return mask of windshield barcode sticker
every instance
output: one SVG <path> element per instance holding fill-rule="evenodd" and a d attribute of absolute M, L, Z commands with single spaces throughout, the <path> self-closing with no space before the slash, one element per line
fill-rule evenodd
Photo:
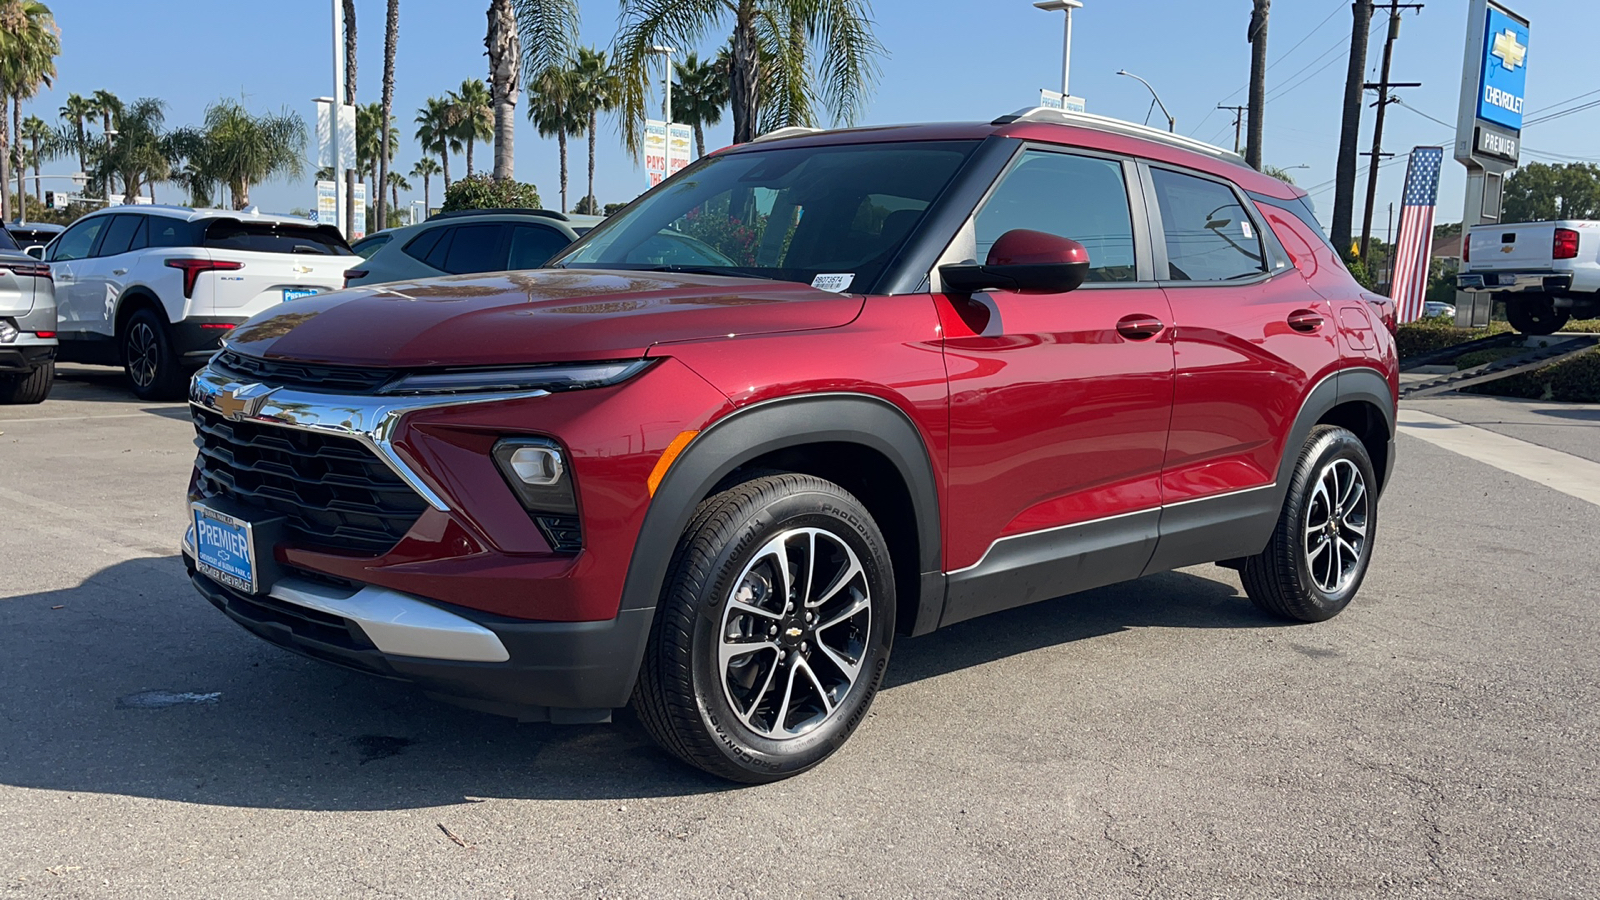
<path fill-rule="evenodd" d="M 853 272 L 844 274 L 820 274 L 815 277 L 811 286 L 820 290 L 838 293 L 843 292 L 852 284 L 854 276 Z"/>

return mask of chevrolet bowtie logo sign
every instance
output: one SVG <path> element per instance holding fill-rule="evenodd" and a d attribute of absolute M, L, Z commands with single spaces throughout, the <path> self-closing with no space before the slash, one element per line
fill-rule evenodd
<path fill-rule="evenodd" d="M 211 397 L 210 405 L 223 417 L 232 421 L 240 421 L 257 415 L 267 399 L 276 389 L 259 384 L 242 385 L 235 383 L 227 386 Z"/>
<path fill-rule="evenodd" d="M 1491 55 L 1499 58 L 1504 69 L 1512 71 L 1524 65 L 1527 47 L 1519 42 L 1515 32 L 1509 28 L 1494 36 Z"/>

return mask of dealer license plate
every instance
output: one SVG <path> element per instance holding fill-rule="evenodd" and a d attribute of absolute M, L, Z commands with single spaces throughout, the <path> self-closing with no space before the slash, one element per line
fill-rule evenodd
<path fill-rule="evenodd" d="M 257 568 L 250 523 L 210 508 L 202 503 L 197 502 L 192 505 L 194 524 L 194 545 L 197 569 L 212 579 L 237 590 L 252 594 L 258 593 Z"/>
<path fill-rule="evenodd" d="M 314 296 L 320 292 L 315 289 L 283 289 L 283 302 L 288 302 L 310 296 Z"/>

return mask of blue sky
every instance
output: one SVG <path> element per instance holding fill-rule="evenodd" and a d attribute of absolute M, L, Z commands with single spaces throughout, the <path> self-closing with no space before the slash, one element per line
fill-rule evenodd
<path fill-rule="evenodd" d="M 144 0 L 53 0 L 63 46 L 56 85 L 25 105 L 24 111 L 53 121 L 67 93 L 107 89 L 126 99 L 152 95 L 168 102 L 168 125 L 199 121 L 207 104 L 228 95 L 256 110 L 290 108 L 314 122 L 313 97 L 332 93 L 330 0 Z M 864 124 L 989 118 L 1036 103 L 1039 87 L 1059 87 L 1061 16 L 1033 9 L 1030 0 L 874 0 L 872 8 L 887 55 Z M 1142 84 L 1112 73 L 1124 68 L 1152 82 L 1177 120 L 1178 131 L 1223 145 L 1232 145 L 1231 114 L 1213 110 L 1218 103 L 1243 104 L 1250 60 L 1245 35 L 1250 0 L 1087 0 L 1074 19 L 1072 92 L 1087 99 L 1091 112 L 1143 122 L 1151 99 Z M 1277 0 L 1272 7 L 1265 160 L 1292 171 L 1326 221 L 1329 208 L 1350 20 L 1348 0 Z M 397 163 L 404 173 L 419 156 L 410 121 L 425 99 L 486 73 L 483 38 L 487 0 L 402 0 L 395 105 L 404 136 Z M 1593 36 L 1600 33 L 1600 3 L 1569 0 L 1516 0 L 1514 7 L 1532 20 L 1527 85 L 1530 114 L 1594 88 Z M 1464 0 L 1431 0 L 1420 13 L 1407 13 L 1392 65 L 1395 81 L 1422 81 L 1425 87 L 1402 92 L 1406 105 L 1451 123 L 1457 107 L 1467 4 Z M 1527 128 L 1523 160 L 1600 159 L 1600 107 Z M 644 189 L 646 176 L 620 144 L 614 122 L 601 120 L 595 190 L 602 203 L 629 199 Z M 548 206 L 557 202 L 557 153 L 554 141 L 539 138 L 519 109 L 516 175 L 537 184 Z M 360 45 L 358 87 L 362 103 L 380 99 L 384 1 L 357 0 Z M 1402 153 L 1415 144 L 1451 144 L 1454 131 L 1402 106 L 1390 106 L 1385 146 Z M 315 205 L 309 167 L 305 178 L 260 185 L 251 196 L 263 209 L 279 211 Z M 616 30 L 618 0 L 581 0 L 583 42 L 605 47 Z M 1441 187 L 1440 221 L 1459 220 L 1464 179 L 1461 165 L 1448 161 Z M 1381 236 L 1403 180 L 1404 162 L 1382 172 L 1374 229 Z M 587 147 L 579 140 L 572 146 L 572 199 L 582 196 Z M 1374 30 L 1368 59 L 1375 81 L 1384 30 Z M 712 148 L 729 142 L 727 119 L 706 139 Z M 157 200 L 182 203 L 181 188 L 161 186 Z M 1367 110 L 1361 147 L 1369 149 L 1372 111 Z M 477 165 L 487 167 L 490 154 L 479 147 Z M 59 159 L 46 172 L 73 168 Z"/>

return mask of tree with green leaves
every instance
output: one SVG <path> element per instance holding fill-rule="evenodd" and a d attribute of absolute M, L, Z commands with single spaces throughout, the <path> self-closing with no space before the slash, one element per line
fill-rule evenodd
<path fill-rule="evenodd" d="M 441 173 L 440 165 L 430 157 L 424 156 L 415 163 L 409 173 L 412 178 L 421 178 L 424 195 L 424 204 L 425 210 L 431 210 L 430 181 L 432 176 Z"/>
<path fill-rule="evenodd" d="M 235 209 L 242 210 L 249 206 L 249 191 L 252 186 L 279 176 L 297 177 L 302 173 L 306 141 L 306 125 L 298 115 L 286 109 L 279 113 L 252 114 L 236 101 L 223 99 L 207 108 L 203 125 L 198 129 L 188 129 L 173 143 L 198 149 L 190 161 L 199 165 L 198 178 L 208 178 L 213 183 L 227 185 Z M 180 178 L 185 184 L 195 183 L 185 172 Z"/>
<path fill-rule="evenodd" d="M 717 59 L 702 61 L 694 51 L 674 65 L 676 80 L 672 95 L 672 121 L 689 125 L 693 128 L 697 158 L 705 155 L 704 127 L 719 124 L 729 99 L 729 77 L 725 65 L 719 67 Z"/>
<path fill-rule="evenodd" d="M 511 179 L 514 175 L 515 108 L 520 96 L 522 80 L 564 61 L 567 49 L 576 43 L 578 31 L 578 10 L 575 0 L 490 0 L 485 44 L 490 68 L 489 82 L 493 114 L 494 178 Z"/>
<path fill-rule="evenodd" d="M 93 118 L 95 111 L 94 103 L 88 98 L 76 93 L 71 93 L 59 110 L 59 117 L 70 129 L 69 134 L 74 140 L 80 171 L 86 171 L 88 167 L 87 157 L 88 145 L 86 129 L 86 123 Z"/>
<path fill-rule="evenodd" d="M 1532 163 L 1517 170 L 1505 180 L 1502 204 L 1502 221 L 1512 223 L 1564 219 L 1585 219 L 1600 218 L 1600 166 L 1590 163 L 1552 164 Z"/>
<path fill-rule="evenodd" d="M 751 140 L 759 134 L 762 111 L 767 104 L 806 102 L 806 108 L 792 108 L 785 117 L 809 116 L 809 97 L 816 96 L 836 122 L 852 124 L 859 119 L 876 76 L 883 48 L 874 35 L 869 0 L 623 0 L 621 29 L 615 41 L 616 67 L 621 76 L 620 105 L 624 143 L 637 147 L 646 112 L 652 46 L 698 46 L 709 33 L 731 27 L 732 39 L 729 51 L 729 100 L 736 144 Z"/>
<path fill-rule="evenodd" d="M 22 122 L 18 134 L 18 142 L 27 141 L 30 146 L 27 159 L 33 167 L 36 200 L 42 205 L 43 201 L 42 191 L 41 166 L 47 155 L 52 155 L 54 133 L 47 122 L 35 115 L 31 115 Z"/>
<path fill-rule="evenodd" d="M 482 80 L 468 79 L 462 83 L 459 89 L 449 93 L 451 129 L 454 137 L 465 145 L 466 172 L 469 177 L 474 173 L 474 147 L 476 142 L 493 140 L 494 126 L 490 92 Z"/>
<path fill-rule="evenodd" d="M 569 181 L 568 138 L 582 136 L 588 119 L 575 99 L 576 87 L 573 70 L 565 63 L 544 68 L 530 82 L 528 116 L 541 136 L 557 138 L 559 153 L 559 175 L 560 211 L 566 213 Z"/>
<path fill-rule="evenodd" d="M 171 141 L 164 129 L 165 103 L 157 98 L 141 98 L 122 107 L 118 114 L 118 134 L 99 157 L 96 172 L 109 183 L 112 175 L 121 183 L 126 203 L 132 203 L 146 185 L 167 179 L 171 172 Z"/>
<path fill-rule="evenodd" d="M 60 52 L 59 31 L 49 7 L 37 0 L 3 0 L 0 4 L 0 219 L 11 214 L 5 195 L 13 158 L 12 137 L 20 133 L 20 107 L 22 99 L 34 96 L 41 86 L 50 84 L 56 72 L 54 59 Z M 18 165 L 18 204 L 25 204 L 26 197 L 19 160 Z"/>
<path fill-rule="evenodd" d="M 380 178 L 387 170 L 387 160 L 383 159 L 384 145 L 388 145 L 390 161 L 398 148 L 399 132 L 390 119 L 386 136 L 382 124 L 385 120 L 380 102 L 356 106 L 356 168 L 360 177 L 369 181 L 369 205 L 375 217 L 380 205 L 378 201 L 382 192 Z M 373 222 L 383 221 L 374 217 Z"/>
<path fill-rule="evenodd" d="M 578 48 L 572 67 L 572 86 L 575 105 L 586 121 L 588 133 L 588 184 L 587 199 L 593 203 L 598 116 L 602 112 L 608 112 L 617 107 L 622 82 L 608 61 L 606 53 L 590 47 Z"/>
<path fill-rule="evenodd" d="M 386 183 L 388 176 L 388 164 L 397 150 L 398 132 L 392 124 L 395 59 L 397 48 L 399 0 L 388 0 L 385 39 L 385 52 L 382 78 L 381 107 L 381 117 L 385 125 L 380 131 L 381 149 L 378 159 L 378 184 Z M 383 193 L 379 191 L 376 204 L 379 222 L 386 222 L 388 217 Z"/>
<path fill-rule="evenodd" d="M 408 192 L 413 189 L 410 183 L 397 171 L 386 171 L 386 178 L 391 202 L 386 209 L 386 217 L 379 220 L 383 222 L 385 227 L 397 227 L 402 224 L 400 211 L 399 192 L 403 190 Z"/>
<path fill-rule="evenodd" d="M 90 97 L 93 108 L 93 114 L 102 117 L 102 135 L 99 149 L 105 153 L 113 142 L 112 132 L 123 109 L 123 103 L 115 94 L 105 90 L 97 90 Z M 110 197 L 113 185 L 107 181 L 102 183 L 106 198 Z"/>
<path fill-rule="evenodd" d="M 444 98 L 430 97 L 424 107 L 418 109 L 415 121 L 416 127 L 415 138 L 426 153 L 435 153 L 439 156 L 444 186 L 447 190 L 451 182 L 449 157 L 451 153 L 461 152 L 463 145 L 455 135 L 451 121 L 452 117 L 448 95 Z"/>

